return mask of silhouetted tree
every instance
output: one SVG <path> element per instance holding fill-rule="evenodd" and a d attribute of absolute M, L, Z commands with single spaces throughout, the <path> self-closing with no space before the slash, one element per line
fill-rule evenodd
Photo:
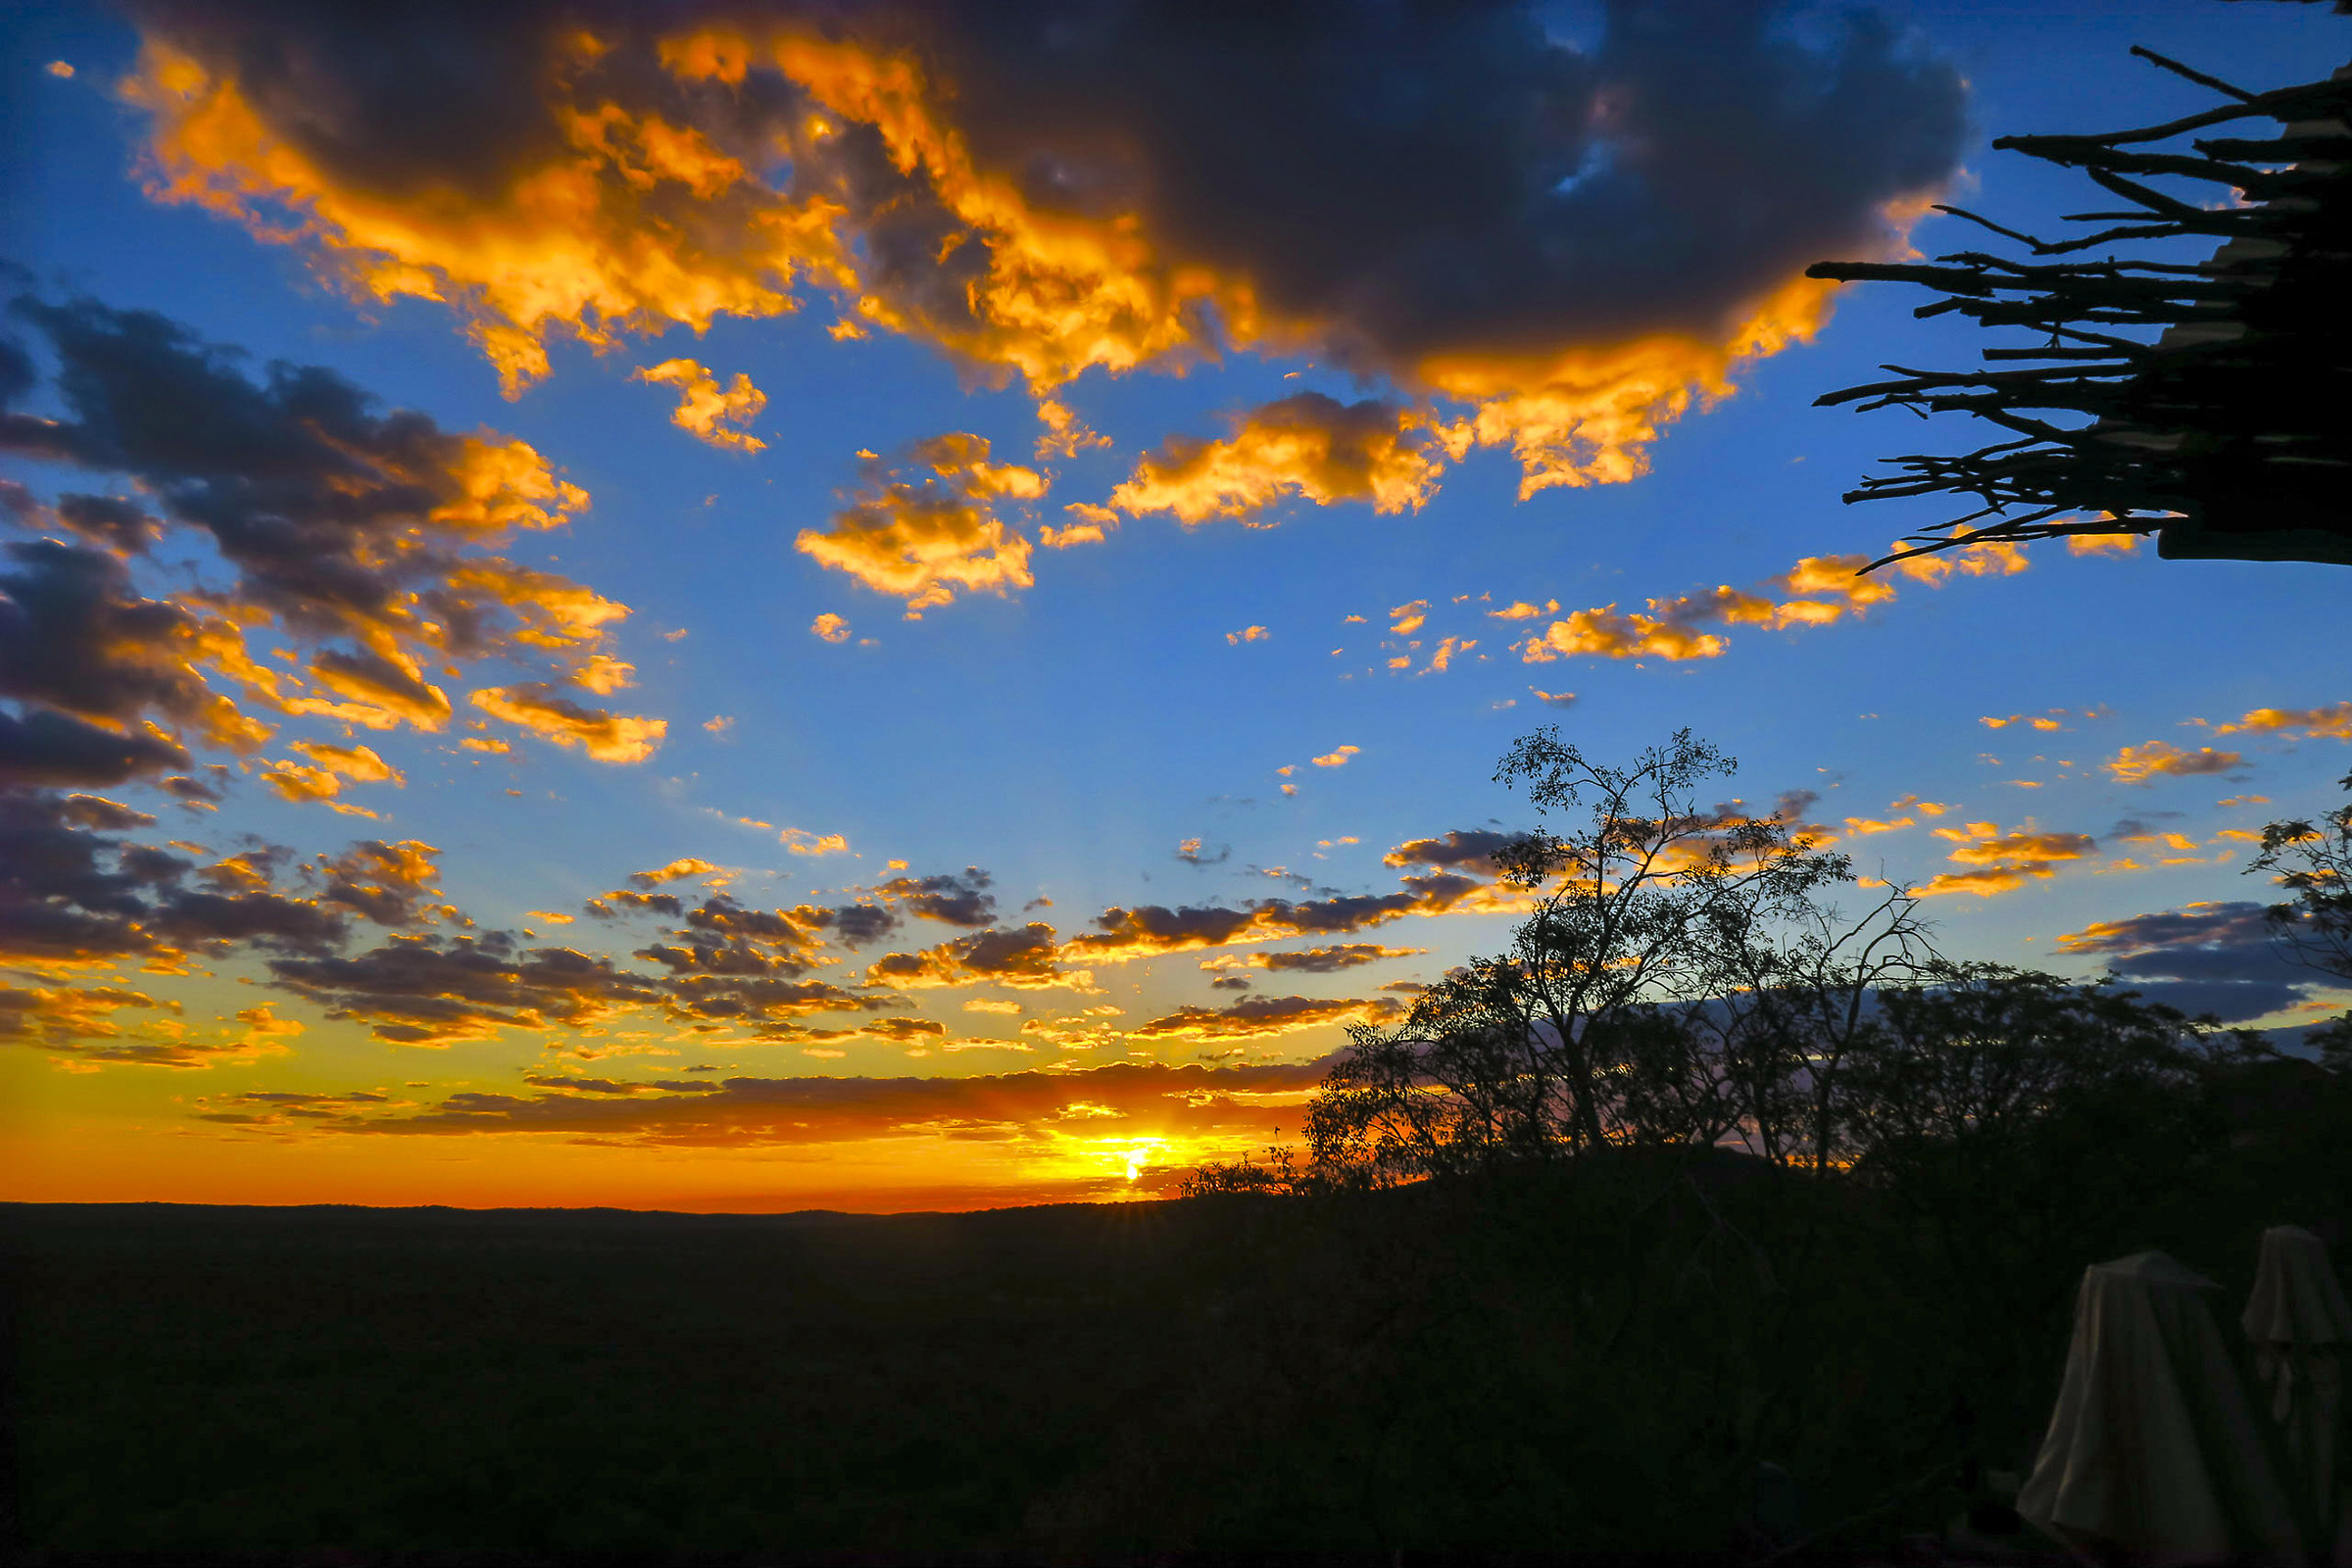
<path fill-rule="evenodd" d="M 2352 804 L 2316 818 L 2281 820 L 2265 825 L 2261 850 L 2247 867 L 2248 873 L 2269 873 L 2294 898 L 2270 906 L 2268 919 L 2281 942 L 2300 961 L 2325 972 L 2352 980 Z M 2352 1073 L 2352 1011 L 2306 1037 L 2320 1048 L 2322 1063 L 2338 1072 Z M 2342 786 L 2352 791 L 2352 775 L 2345 776 Z"/>
<path fill-rule="evenodd" d="M 1847 858 L 1821 850 L 1783 813 L 1757 815 L 1735 804 L 1702 807 L 1697 787 L 1737 765 L 1685 729 L 1624 769 L 1592 762 L 1550 728 L 1523 738 L 1502 760 L 1496 779 L 1520 784 L 1539 813 L 1582 812 L 1587 820 L 1563 837 L 1540 828 L 1494 854 L 1505 885 L 1537 895 L 1507 953 L 1472 959 L 1421 996 L 1400 1025 L 1352 1027 L 1349 1046 L 1308 1107 L 1309 1167 L 1327 1184 L 1381 1185 L 1511 1163 L 1559 1160 L 1616 1144 L 1711 1145 L 1741 1129 L 1782 1160 L 1810 1140 L 1835 1142 L 1838 1112 L 1831 1089 L 1838 1062 L 1868 1025 L 1868 992 L 1918 959 L 1925 944 L 1910 899 L 1898 890 L 1852 926 L 1820 902 L 1829 889 L 1854 879 Z"/>

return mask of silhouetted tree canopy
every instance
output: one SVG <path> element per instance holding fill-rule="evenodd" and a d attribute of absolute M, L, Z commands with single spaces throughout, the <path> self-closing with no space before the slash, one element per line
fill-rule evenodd
<path fill-rule="evenodd" d="M 2268 873 L 2294 897 L 2268 909 L 2270 923 L 2295 956 L 2311 966 L 2352 982 L 2352 805 L 2345 805 L 2316 819 L 2287 819 L 2265 825 L 2261 850 L 2247 867 L 2248 873 Z M 2322 1062 L 2338 1072 L 2352 1073 L 2352 1010 L 2308 1037 L 2320 1049 Z M 2352 775 L 2345 776 L 2343 787 L 2352 791 Z"/>
<path fill-rule="evenodd" d="M 1538 895 L 1504 954 L 1472 958 L 1425 992 L 1396 1026 L 1358 1025 L 1307 1107 L 1304 1163 L 1288 1148 L 1197 1172 L 1187 1192 L 1308 1192 L 1374 1188 L 1575 1159 L 1608 1148 L 1703 1149 L 1729 1145 L 1771 1163 L 1886 1180 L 1952 1160 L 1995 1159 L 2018 1173 L 2024 1130 L 2113 1119 L 2117 1105 L 2153 1118 L 2160 1102 L 2186 1113 L 2220 1070 L 2271 1053 L 2259 1039 L 2095 983 L 1938 956 L 1908 890 L 1891 885 L 1856 919 L 1829 901 L 1856 880 L 1847 858 L 1821 850 L 1785 809 L 1761 816 L 1736 803 L 1702 807 L 1697 788 L 1737 764 L 1685 729 L 1624 769 L 1590 760 L 1551 728 L 1521 739 L 1496 775 L 1522 784 L 1538 812 L 1579 811 L 1586 819 L 1563 832 L 1530 831 L 1494 853 L 1505 884 Z M 2004 1191 L 2001 1212 L 2028 1200 Z"/>

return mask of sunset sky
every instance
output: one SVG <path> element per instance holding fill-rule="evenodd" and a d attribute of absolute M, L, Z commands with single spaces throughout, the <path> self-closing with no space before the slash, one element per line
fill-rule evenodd
<path fill-rule="evenodd" d="M 2263 822 L 2330 808 L 2352 758 L 2352 632 L 2341 567 L 2155 560 L 2153 548 L 1980 547 L 1852 575 L 1952 504 L 1839 504 L 1882 458 L 1990 440 L 1964 422 L 1811 406 L 1880 369 L 1970 364 L 1983 334 L 1903 286 L 1808 283 L 1806 265 L 1979 247 L 1937 200 L 2043 233 L 2108 197 L 1989 139 L 2154 123 L 2216 100 L 2127 53 L 2135 42 L 2253 89 L 2312 78 L 2352 55 L 2352 24 L 2324 6 L 2056 4 L 1205 7 L 1188 3 L 375 5 L 162 1 L 10 13 L 0 115 L 0 1199 L 892 1210 L 1142 1196 L 1286 1128 L 1349 1021 L 1381 1020 L 1513 921 L 1485 852 L 1533 817 L 1490 776 L 1512 739 L 1544 724 L 1607 761 L 1690 728 L 1739 759 L 1736 794 L 1834 841 L 1867 876 L 1922 888 L 1948 955 L 2128 978 L 2148 996 L 2270 1029 L 2313 1021 L 2352 1001 L 2270 953 L 2245 860 Z"/>

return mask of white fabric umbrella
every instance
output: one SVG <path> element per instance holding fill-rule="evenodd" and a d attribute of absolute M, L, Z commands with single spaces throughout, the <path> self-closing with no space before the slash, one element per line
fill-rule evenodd
<path fill-rule="evenodd" d="M 2231 1561 L 2298 1568 L 2305 1560 L 2287 1487 L 2271 1462 L 2262 1424 L 2204 1296 L 2218 1287 L 2157 1250 L 2088 1266 L 2079 1291 L 2074 1331 L 2059 1397 L 2033 1472 L 2014 1504 L 2020 1515 L 2084 1558 L 2174 1568 Z"/>
<path fill-rule="evenodd" d="M 2278 1423 L 2295 1484 L 2321 1527 L 2334 1568 L 2352 1568 L 2352 1500 L 2346 1497 L 2348 1477 L 2339 1473 L 2339 1436 L 2343 1417 L 2340 1348 L 2352 1343 L 2352 1314 L 2320 1237 L 2298 1226 L 2276 1226 L 2264 1232 L 2255 1286 L 2240 1321 L 2255 1349 L 2257 1373 L 2273 1418 Z"/>

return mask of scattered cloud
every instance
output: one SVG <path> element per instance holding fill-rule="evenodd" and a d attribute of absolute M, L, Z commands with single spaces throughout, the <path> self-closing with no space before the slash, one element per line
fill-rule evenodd
<path fill-rule="evenodd" d="M 1220 845 L 1213 851 L 1204 851 L 1202 847 L 1203 842 L 1200 837 L 1185 839 L 1178 846 L 1174 858 L 1183 862 L 1197 866 L 1205 866 L 1223 863 L 1231 858 L 1231 848 L 1227 845 Z"/>
<path fill-rule="evenodd" d="M 2161 741 L 2150 741 L 2138 747 L 2127 746 L 2103 765 L 2106 771 L 2123 784 L 2145 783 L 2157 777 L 2189 777 L 2225 773 L 2240 766 L 2244 758 L 2238 753 L 2204 747 L 2189 752 Z"/>
<path fill-rule="evenodd" d="M 1269 404 L 1232 419 L 1232 434 L 1216 441 L 1174 436 L 1140 461 L 1132 476 L 1112 491 L 1109 505 L 1131 514 L 1169 513 L 1189 526 L 1219 518 L 1257 519 L 1277 502 L 1294 494 L 1319 506 L 1364 501 L 1381 514 L 1416 510 L 1433 494 L 1444 466 L 1444 441 L 1412 411 L 1372 398 L 1348 406 L 1320 393 L 1305 392 Z"/>
<path fill-rule="evenodd" d="M 2282 952 L 2264 906 L 2248 901 L 2196 903 L 2169 911 L 2096 923 L 2057 938 L 2057 951 L 2105 958 L 2110 973 L 2147 998 L 2194 1015 L 2209 1012 L 2231 1024 L 2261 1017 L 2310 1000 L 2315 992 L 2344 989 L 2344 983 L 2297 962 Z"/>
<path fill-rule="evenodd" d="M 851 627 L 848 621 L 837 613 L 825 612 L 815 617 L 809 628 L 812 634 L 824 641 L 831 643 L 842 643 L 851 636 Z"/>
<path fill-rule="evenodd" d="M 1190 1004 L 1137 1027 L 1131 1034 L 1145 1040 L 1174 1039 L 1208 1043 L 1257 1038 L 1327 1026 L 1334 1023 L 1385 1020 L 1404 1010 L 1392 999 L 1322 1001 L 1294 997 L 1249 997 L 1220 1008 Z"/>
<path fill-rule="evenodd" d="M 1897 589 L 1888 577 L 1856 575 L 1869 560 L 1861 555 L 1803 559 L 1789 571 L 1743 590 L 1724 586 L 1672 599 L 1648 601 L 1646 612 L 1618 613 L 1615 605 L 1578 611 L 1514 646 L 1524 662 L 1539 662 L 1580 656 L 1676 661 L 1718 658 L 1730 647 L 1729 639 L 1708 627 L 1747 624 L 1777 629 L 1830 624 L 1896 597 Z"/>
<path fill-rule="evenodd" d="M 1032 585 L 1029 542 L 999 515 L 996 505 L 1004 500 L 1032 501 L 1046 494 L 1048 480 L 1040 471 L 1017 465 L 990 463 L 990 442 L 975 434 L 952 433 L 914 442 L 895 465 L 869 455 L 864 458 L 863 481 L 847 509 L 834 514 L 828 530 L 803 530 L 795 546 L 824 566 L 847 572 L 875 591 L 905 598 L 910 616 L 952 602 L 959 592 L 1005 592 Z"/>
<path fill-rule="evenodd" d="M 2141 536 L 2133 534 L 2078 534 L 2067 535 L 2067 547 L 2071 555 L 2082 556 L 2098 554 L 2131 555 L 2137 552 L 2142 542 Z"/>
<path fill-rule="evenodd" d="M 737 372 L 731 386 L 722 389 L 710 371 L 693 360 L 680 357 L 635 372 L 635 379 L 678 388 L 680 403 L 671 416 L 672 422 L 710 446 L 754 454 L 765 449 L 766 443 L 745 431 L 722 426 L 746 424 L 762 411 L 767 400 L 744 372 Z"/>
<path fill-rule="evenodd" d="M 495 717 L 511 722 L 560 746 L 579 749 L 596 761 L 636 764 L 652 758 L 666 734 L 666 720 L 625 715 L 582 706 L 543 681 L 481 689 L 471 694 L 471 704 Z"/>
<path fill-rule="evenodd" d="M 1230 646 L 1269 639 L 1271 634 L 1267 628 L 1261 625 L 1250 625 L 1240 631 L 1225 633 L 1225 639 Z"/>
<path fill-rule="evenodd" d="M 172 738 L 249 752 L 270 733 L 245 707 L 373 729 L 443 727 L 452 706 L 427 669 L 459 676 L 466 662 L 494 657 L 591 680 L 614 667 L 604 640 L 628 610 L 579 584 L 493 553 L 513 533 L 558 528 L 588 509 L 588 494 L 559 476 L 530 445 L 487 431 L 453 433 L 416 411 L 379 412 L 375 399 L 325 368 L 273 363 L 255 377 L 230 351 L 155 313 L 20 298 L 9 311 L 49 342 L 64 417 L 0 416 L 0 451 L 135 483 L 141 503 L 69 492 L 47 507 L 17 485 L 0 486 L 0 514 L 20 526 L 84 539 L 12 542 L 7 595 L 20 609 L 4 630 L 38 636 L 38 650 L 0 650 L 6 694 L 39 707 L 9 739 L 18 752 L 39 740 L 77 765 L 100 773 L 172 766 L 167 755 L 134 739 L 159 722 Z M 203 540 L 202 588 L 165 601 L 141 597 L 131 575 L 167 536 Z M 289 668 L 254 661 L 245 640 L 265 628 L 288 643 Z M 111 749 L 85 733 L 90 723 L 116 731 Z M 44 766 L 24 756 L 20 777 Z"/>
<path fill-rule="evenodd" d="M 1938 874 L 1918 890 L 1922 897 L 1964 892 L 1988 897 L 2014 890 L 2034 879 L 2048 879 L 2059 866 L 2099 853 L 2094 838 L 2080 833 L 2044 832 L 2026 827 L 2004 832 L 1992 821 L 1967 823 L 1963 828 L 1934 828 L 1934 834 L 1954 844 L 1946 858 L 1969 868 L 1963 871 Z"/>
<path fill-rule="evenodd" d="M 2352 740 L 2352 700 L 2302 710 L 2258 709 L 2234 722 L 2214 727 L 2215 734 L 2261 733 L 2300 734 L 2307 738 L 2326 738 Z"/>
<path fill-rule="evenodd" d="M 1062 510 L 1076 519 L 1057 528 L 1052 525 L 1040 526 L 1039 542 L 1043 547 L 1059 550 L 1087 543 L 1101 543 L 1117 524 L 1120 515 L 1109 509 L 1087 503 L 1067 503 Z"/>

